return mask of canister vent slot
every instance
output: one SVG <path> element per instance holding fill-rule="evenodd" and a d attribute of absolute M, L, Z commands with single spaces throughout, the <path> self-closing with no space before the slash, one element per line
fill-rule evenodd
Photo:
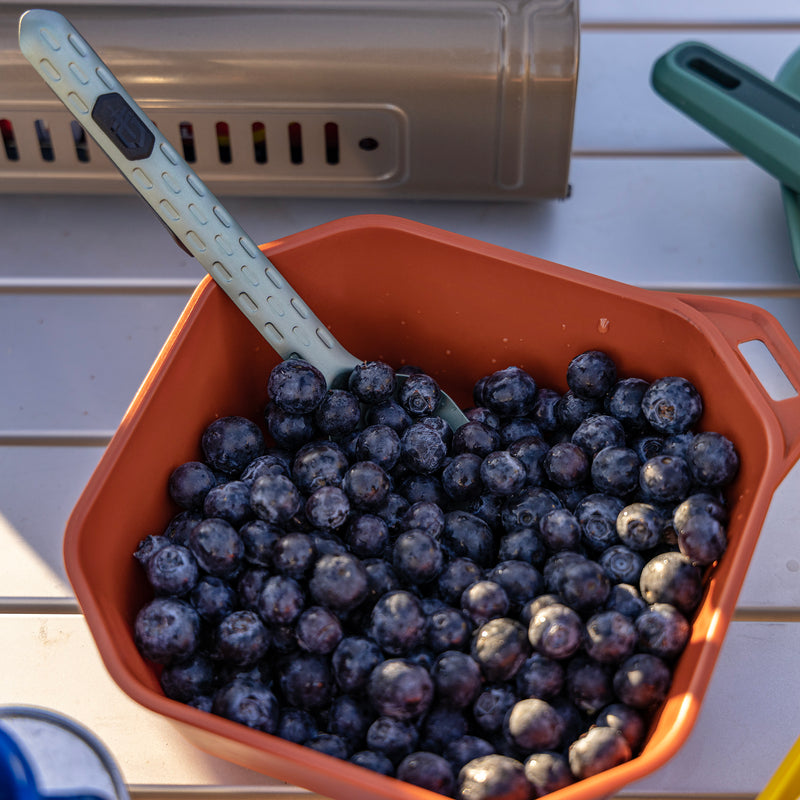
<path fill-rule="evenodd" d="M 19 153 L 13 126 L 9 119 L 0 119 L 0 133 L 2 140 L 5 153 L 8 160 L 13 161 L 19 160 Z"/>
<path fill-rule="evenodd" d="M 44 161 L 53 161 L 55 156 L 52 139 L 49 127 L 43 119 L 37 119 L 34 124 L 41 156 Z"/>
<path fill-rule="evenodd" d="M 303 148 L 302 127 L 300 123 L 296 122 L 291 122 L 288 126 L 289 150 L 290 160 L 292 164 L 298 165 L 303 163 Z"/>

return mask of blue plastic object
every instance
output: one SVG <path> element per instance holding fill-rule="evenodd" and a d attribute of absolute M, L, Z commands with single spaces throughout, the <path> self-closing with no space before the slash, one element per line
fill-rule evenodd
<path fill-rule="evenodd" d="M 33 771 L 24 753 L 12 736 L 7 733 L 0 726 L 0 797 L 4 800 L 105 800 L 94 794 L 78 794 L 60 795 L 44 794 L 39 791 Z"/>

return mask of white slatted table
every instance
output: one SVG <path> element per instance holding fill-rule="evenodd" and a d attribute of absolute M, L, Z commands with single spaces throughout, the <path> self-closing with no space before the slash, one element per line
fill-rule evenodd
<path fill-rule="evenodd" d="M 7 196 L 0 193 L 0 694 L 0 703 L 33 703 L 74 716 L 94 731 L 114 753 L 136 800 L 185 800 L 281 797 L 304 793 L 196 751 L 165 723 L 124 696 L 104 671 L 65 577 L 60 546 L 66 518 L 126 408 L 203 271 L 173 246 L 142 202 L 126 193 L 112 197 Z M 699 38 L 770 76 L 800 43 L 800 7 L 792 0 L 756 4 L 743 0 L 682 0 L 663 5 L 626 0 L 584 0 L 582 48 L 570 200 L 527 204 L 245 199 L 226 198 L 230 209 L 259 241 L 269 241 L 348 214 L 380 212 L 409 218 L 644 287 L 740 297 L 770 310 L 800 345 L 800 280 L 791 258 L 777 183 L 662 102 L 649 88 L 649 71 L 656 58 L 677 42 Z M 761 789 L 800 732 L 800 503 L 800 468 L 795 468 L 776 492 L 696 729 L 678 755 L 665 767 L 622 793 L 626 798 L 751 798 Z"/>

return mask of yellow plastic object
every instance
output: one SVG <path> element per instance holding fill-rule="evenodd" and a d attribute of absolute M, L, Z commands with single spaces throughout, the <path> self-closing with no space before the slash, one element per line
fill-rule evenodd
<path fill-rule="evenodd" d="M 781 764 L 763 790 L 757 795 L 756 800 L 796 800 L 800 795 L 800 739 L 799 737 Z"/>

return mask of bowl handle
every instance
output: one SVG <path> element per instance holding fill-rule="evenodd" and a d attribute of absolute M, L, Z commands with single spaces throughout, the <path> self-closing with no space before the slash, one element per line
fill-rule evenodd
<path fill-rule="evenodd" d="M 753 304 L 710 296 L 680 294 L 679 299 L 703 314 L 715 327 L 738 358 L 749 377 L 757 387 L 779 428 L 784 448 L 781 463 L 777 465 L 781 479 L 800 457 L 800 353 L 784 329 L 770 313 Z"/>

